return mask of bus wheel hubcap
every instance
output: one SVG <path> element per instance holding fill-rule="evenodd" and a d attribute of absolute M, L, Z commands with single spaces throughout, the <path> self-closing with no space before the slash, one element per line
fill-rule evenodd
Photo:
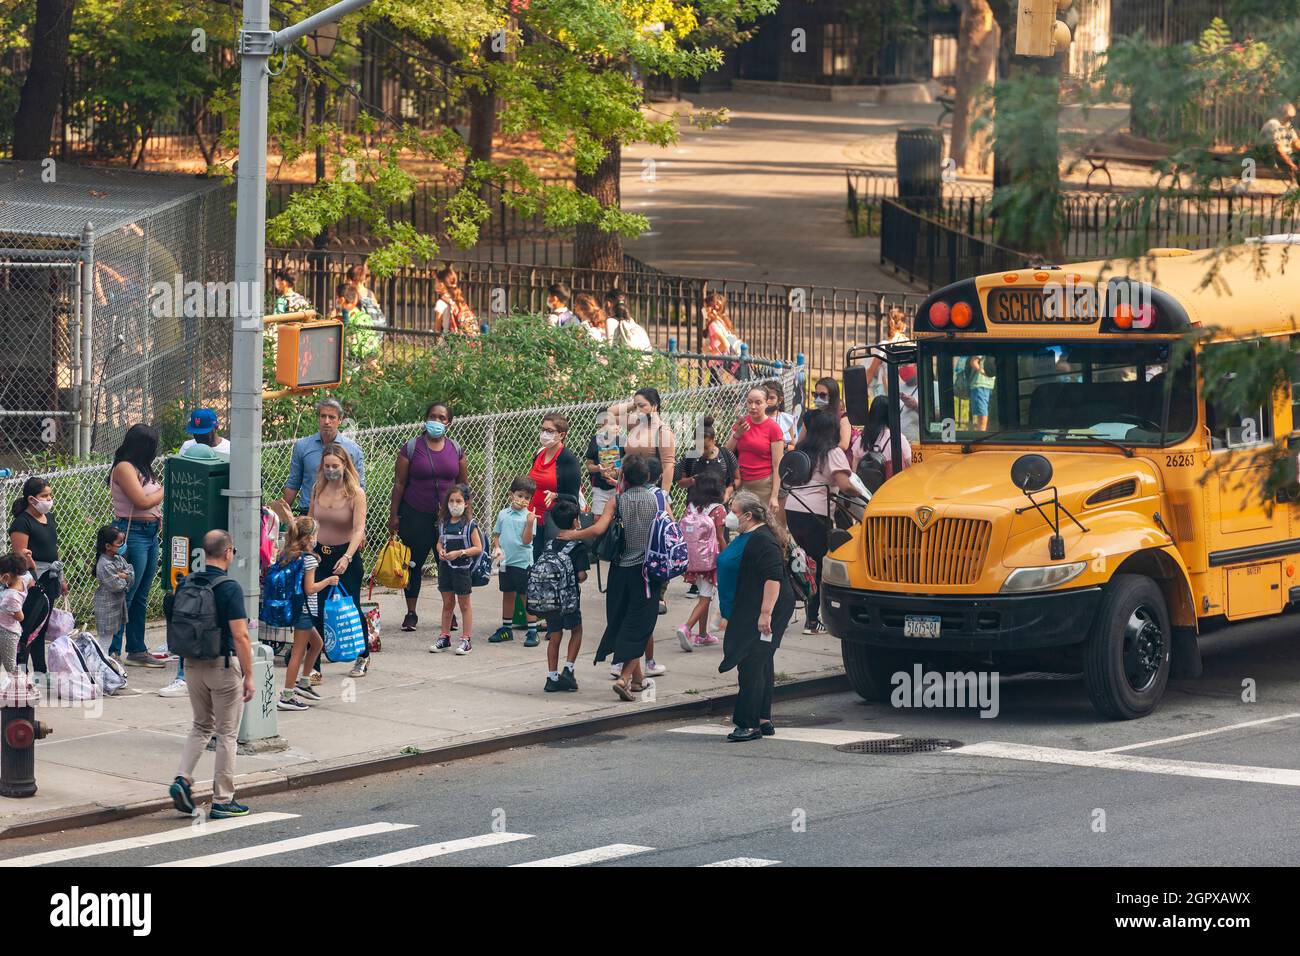
<path fill-rule="evenodd" d="M 1139 692 L 1147 690 L 1154 682 L 1159 671 L 1165 655 L 1165 638 L 1154 611 L 1143 605 L 1133 609 L 1124 627 L 1123 640 L 1123 662 L 1126 680 L 1133 690 Z"/>

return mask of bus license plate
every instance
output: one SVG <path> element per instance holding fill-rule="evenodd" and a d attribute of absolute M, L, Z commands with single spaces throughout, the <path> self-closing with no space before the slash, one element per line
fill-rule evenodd
<path fill-rule="evenodd" d="M 941 629 L 941 618 L 936 616 L 922 616 L 906 615 L 904 621 L 904 637 L 915 638 L 939 638 Z"/>

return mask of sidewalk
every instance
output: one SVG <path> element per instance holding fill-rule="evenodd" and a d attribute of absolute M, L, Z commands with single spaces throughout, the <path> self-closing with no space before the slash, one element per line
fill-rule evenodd
<path fill-rule="evenodd" d="M 684 654 L 673 631 L 694 604 L 681 580 L 669 585 L 668 610 L 656 630 L 656 657 L 669 670 L 656 681 L 655 701 L 620 702 L 611 691 L 608 665 L 591 665 L 605 621 L 605 598 L 597 591 L 594 573 L 583 587 L 584 641 L 576 670 L 579 692 L 544 694 L 546 644 L 524 649 L 522 631 L 513 642 L 492 646 L 486 638 L 500 623 L 500 599 L 496 581 L 474 592 L 474 651 L 465 657 L 427 652 L 437 633 L 440 599 L 434 582 L 426 580 L 420 603 L 421 625 L 415 633 L 398 630 L 405 607 L 401 593 L 374 591 L 383 613 L 382 651 L 374 655 L 370 674 L 353 682 L 355 700 L 343 695 L 349 664 L 325 664 L 324 700 L 306 712 L 278 712 L 279 733 L 289 745 L 285 751 L 238 757 L 239 782 L 244 786 L 397 755 L 406 748 L 432 749 L 719 694 L 735 692 L 735 671 L 720 675 L 721 645 Z M 26 799 L 0 798 L 0 832 L 15 825 L 95 809 L 110 809 L 165 798 L 191 718 L 189 700 L 158 698 L 156 691 L 174 677 L 175 663 L 163 669 L 128 668 L 129 685 L 144 692 L 142 696 L 109 698 L 99 707 L 38 707 L 37 718 L 53 728 L 53 734 L 36 744 L 37 795 Z M 802 619 L 798 614 L 776 659 L 778 681 L 832 675 L 842 670 L 838 640 L 801 635 Z M 204 754 L 197 772 L 201 792 L 210 789 L 213 756 Z M 149 629 L 149 647 L 160 645 L 165 637 L 160 627 Z M 283 668 L 276 666 L 276 687 L 282 686 Z"/>

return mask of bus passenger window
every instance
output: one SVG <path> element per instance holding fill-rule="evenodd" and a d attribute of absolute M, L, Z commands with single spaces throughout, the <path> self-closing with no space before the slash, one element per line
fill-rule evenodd
<path fill-rule="evenodd" d="M 1211 434 L 1211 448 L 1215 450 L 1255 445 L 1270 440 L 1273 434 L 1271 416 L 1262 408 L 1245 411 L 1216 402 L 1207 403 L 1206 422 Z"/>
<path fill-rule="evenodd" d="M 1291 406 L 1292 420 L 1291 431 L 1293 435 L 1300 434 L 1300 350 L 1300 335 L 1292 335 L 1290 341 L 1293 354 L 1291 365 Z"/>

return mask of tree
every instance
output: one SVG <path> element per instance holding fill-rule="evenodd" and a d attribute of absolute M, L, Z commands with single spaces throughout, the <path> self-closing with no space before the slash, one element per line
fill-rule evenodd
<path fill-rule="evenodd" d="M 62 94 L 67 65 L 69 40 L 77 0 L 37 0 L 36 13 L 31 32 L 30 61 L 13 124 L 13 159 L 38 161 L 47 158 L 54 121 Z"/>
<path fill-rule="evenodd" d="M 988 149 L 987 137 L 972 129 L 983 93 L 995 82 L 1000 35 L 1000 30 L 988 0 L 963 0 L 958 46 L 952 132 L 950 154 L 959 169 L 965 172 L 986 172 L 985 160 Z"/>

